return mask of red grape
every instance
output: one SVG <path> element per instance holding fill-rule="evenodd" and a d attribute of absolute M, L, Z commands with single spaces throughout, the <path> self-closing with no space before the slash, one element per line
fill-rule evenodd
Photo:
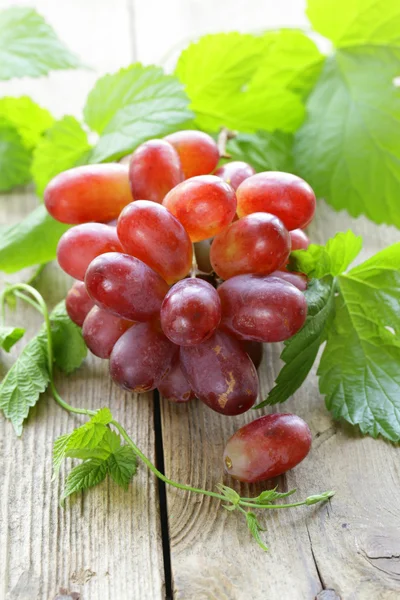
<path fill-rule="evenodd" d="M 192 245 L 189 237 L 181 223 L 164 206 L 145 200 L 138 200 L 125 207 L 119 218 L 117 228 L 118 235 L 126 252 L 140 259 L 160 275 L 170 284 L 184 277 L 190 270 L 192 262 Z"/>
<path fill-rule="evenodd" d="M 311 432 L 307 424 L 298 416 L 291 414 L 270 414 L 259 418 L 242 427 L 228 440 L 223 456 L 225 471 L 235 479 L 243 482 L 252 483 L 261 481 L 275 477 L 291 469 L 301 462 L 307 455 L 311 447 L 312 439 Z"/>
<path fill-rule="evenodd" d="M 199 344 L 210 337 L 218 326 L 221 318 L 221 306 L 217 291 L 208 283 L 200 279 L 191 278 L 182 280 L 174 285 L 165 296 L 161 308 L 161 326 L 166 336 L 177 345 L 188 346 Z"/>
<path fill-rule="evenodd" d="M 310 241 L 308 237 L 302 229 L 297 229 L 290 231 L 291 245 L 291 251 L 300 250 L 306 250 L 310 244 Z"/>
<path fill-rule="evenodd" d="M 217 169 L 214 174 L 219 177 L 232 186 L 235 191 L 236 191 L 239 185 L 246 179 L 256 173 L 255 169 L 247 163 L 242 161 L 233 161 L 226 163 Z"/>
<path fill-rule="evenodd" d="M 159 393 L 166 399 L 171 402 L 178 403 L 183 403 L 187 402 L 195 397 L 183 373 L 178 356 L 171 369 L 158 386 Z"/>
<path fill-rule="evenodd" d="M 165 140 L 153 139 L 142 144 L 136 149 L 131 158 L 129 169 L 129 176 L 132 194 L 134 199 L 144 199 L 159 203 L 161 203 L 166 194 L 174 187 L 183 180 L 183 174 L 178 154 L 172 145 Z"/>
<path fill-rule="evenodd" d="M 277 277 L 282 279 L 290 283 L 296 287 L 302 292 L 307 289 L 308 281 L 307 276 L 301 273 L 295 272 L 291 272 L 284 269 L 282 270 L 274 271 L 271 275 L 271 277 Z"/>
<path fill-rule="evenodd" d="M 164 335 L 155 323 L 138 323 L 126 331 L 115 344 L 110 357 L 110 373 L 113 380 L 125 389 L 137 392 L 145 392 L 157 388 L 170 369 L 174 359 L 178 351 L 178 347 L 171 343 Z"/>
<path fill-rule="evenodd" d="M 209 174 L 216 168 L 219 160 L 219 155 L 218 146 L 211 136 L 200 131 L 192 130 L 184 130 L 170 134 L 164 138 L 174 147 L 179 156 L 185 179 L 195 176 Z"/>
<path fill-rule="evenodd" d="M 313 218 L 316 205 L 315 195 L 311 187 L 302 179 L 292 174 L 281 172 L 263 172 L 248 178 L 237 188 L 237 212 L 240 217 L 256 212 L 267 212 L 278 216 L 288 230 L 306 227 Z"/>
<path fill-rule="evenodd" d="M 101 358 L 109 358 L 114 345 L 124 332 L 135 324 L 134 322 L 122 319 L 94 305 L 83 323 L 82 334 L 85 342 L 90 351 L 95 355 Z"/>
<path fill-rule="evenodd" d="M 66 310 L 71 320 L 77 325 L 81 327 L 87 315 L 94 306 L 94 302 L 87 292 L 85 284 L 80 281 L 76 281 L 68 292 L 66 298 Z"/>
<path fill-rule="evenodd" d="M 218 329 L 212 337 L 199 345 L 187 347 L 181 347 L 180 352 L 182 369 L 196 397 L 197 397 L 215 411 L 227 415 L 235 415 L 240 414 L 250 409 L 253 405 L 258 395 L 258 381 L 256 369 L 250 358 L 242 348 L 238 341 Z"/>
<path fill-rule="evenodd" d="M 233 189 L 218 177 L 211 175 L 204 175 L 189 179 L 179 184 L 165 196 L 163 204 L 183 225 L 193 242 L 195 242 L 212 237 L 220 232 L 228 226 L 235 215 L 236 207 L 236 197 Z"/>
<path fill-rule="evenodd" d="M 95 257 L 107 252 L 124 252 L 114 227 L 100 223 L 85 223 L 73 227 L 63 234 L 58 243 L 57 252 L 58 263 L 64 271 L 73 277 L 83 281 L 88 266 Z"/>
<path fill-rule="evenodd" d="M 128 175 L 128 166 L 119 164 L 107 163 L 108 164 L 88 165 L 72 168 L 55 176 L 46 187 L 44 195 L 44 200 L 47 210 L 53 218 L 64 223 L 75 224 L 90 222 L 108 222 L 117 217 L 124 206 L 132 201 Z"/>
<path fill-rule="evenodd" d="M 228 280 L 218 288 L 222 309 L 221 327 L 229 333 L 242 340 L 251 340 L 261 342 L 277 342 L 287 339 L 296 333 L 304 324 L 307 314 L 307 305 L 305 297 L 296 287 L 279 276 L 239 275 Z"/>
<path fill-rule="evenodd" d="M 256 369 L 260 366 L 263 356 L 263 344 L 259 342 L 255 342 L 250 340 L 246 340 L 241 342 L 242 347 L 251 359 Z"/>
<path fill-rule="evenodd" d="M 146 321 L 156 316 L 159 311 L 164 297 L 168 290 L 168 285 L 163 279 L 142 261 L 129 255 L 114 252 L 103 254 L 93 260 L 88 267 L 85 278 L 85 283 L 89 294 L 98 306 L 120 317 L 134 321 Z"/>
<path fill-rule="evenodd" d="M 248 273 L 269 274 L 286 264 L 290 253 L 290 236 L 280 219 L 271 214 L 259 212 L 248 215 L 231 224 L 228 228 L 215 237 L 211 247 L 210 258 L 214 271 L 223 279 L 228 279 L 233 276 Z"/>

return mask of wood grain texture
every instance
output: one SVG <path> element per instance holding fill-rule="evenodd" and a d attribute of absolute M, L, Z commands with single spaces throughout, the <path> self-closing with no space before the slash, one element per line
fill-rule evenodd
<path fill-rule="evenodd" d="M 196 401 L 185 407 L 163 403 L 163 433 L 166 471 L 171 478 L 212 490 L 220 480 L 231 486 L 233 481 L 223 476 L 222 455 L 225 443 L 238 427 L 267 412 L 294 412 L 309 422 L 314 438 L 312 450 L 308 458 L 291 472 L 271 483 L 284 490 L 295 487 L 298 499 L 329 489 L 336 489 L 336 496 L 327 504 L 266 514 L 262 519 L 268 529 L 264 536 L 271 551 L 265 555 L 252 541 L 241 516 L 222 511 L 217 501 L 199 496 L 191 496 L 169 488 L 167 495 L 170 531 L 172 572 L 176 598 L 187 600 L 191 598 L 242 600 L 248 599 L 291 600 L 394 600 L 400 597 L 400 506 L 397 500 L 400 478 L 398 463 L 398 448 L 381 440 L 362 437 L 353 427 L 332 420 L 319 393 L 315 370 L 303 386 L 286 404 L 232 418 L 218 415 Z M 398 239 L 398 233 L 394 228 L 376 226 L 363 219 L 351 219 L 344 213 L 337 214 L 320 201 L 316 220 L 310 228 L 311 238 L 318 243 L 324 242 L 335 232 L 351 229 L 364 236 L 365 247 L 363 259 Z M 260 373 L 261 397 L 265 397 L 280 369 L 280 345 L 268 346 Z M 242 495 L 257 495 L 263 488 L 258 485 L 248 486 L 233 484 Z"/>

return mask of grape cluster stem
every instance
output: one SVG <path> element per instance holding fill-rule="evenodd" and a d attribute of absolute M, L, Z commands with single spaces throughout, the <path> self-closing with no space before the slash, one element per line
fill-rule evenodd
<path fill-rule="evenodd" d="M 154 475 L 168 485 L 178 489 L 215 498 L 229 504 L 224 506 L 230 510 L 237 509 L 245 515 L 250 514 L 242 507 L 256 509 L 281 509 L 313 504 L 325 501 L 335 494 L 332 490 L 321 494 L 309 497 L 302 501 L 283 504 L 264 504 L 256 502 L 256 498 L 243 498 L 231 490 L 238 498 L 232 499 L 225 494 L 198 488 L 172 480 L 159 471 L 150 460 L 136 445 L 122 425 L 117 421 L 113 419 L 110 423 L 119 433 L 138 458 L 145 464 Z M 62 408 L 71 413 L 83 415 L 90 417 L 96 415 L 97 411 L 74 407 L 67 403 L 59 394 L 54 382 L 54 357 L 50 315 L 46 304 L 41 294 L 33 287 L 27 283 L 19 283 L 8 285 L 0 296 L 1 315 L 4 323 L 4 314 L 7 297 L 12 294 L 31 305 L 43 316 L 44 320 L 47 344 L 48 370 L 50 378 L 50 388 L 54 399 Z M 256 538 L 260 546 L 265 549 L 266 547 Z"/>

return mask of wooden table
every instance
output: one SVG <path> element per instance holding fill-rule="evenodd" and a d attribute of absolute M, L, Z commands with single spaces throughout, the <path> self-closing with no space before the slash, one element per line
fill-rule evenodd
<path fill-rule="evenodd" d="M 17 439 L 9 422 L 0 419 L 0 600 L 53 600 L 61 588 L 78 593 L 83 600 L 159 600 L 166 597 L 188 600 L 337 600 L 394 600 L 400 598 L 400 487 L 399 450 L 386 442 L 363 437 L 347 424 L 333 422 L 318 391 L 316 376 L 312 374 L 299 392 L 280 409 L 297 413 L 309 423 L 315 440 L 309 458 L 277 482 L 282 491 L 297 486 L 299 497 L 334 488 L 337 495 L 326 505 L 267 514 L 269 554 L 263 553 L 251 539 L 240 516 L 223 511 L 215 500 L 167 488 L 167 508 L 161 500 L 158 484 L 142 464 L 127 493 L 108 481 L 67 503 L 65 511 L 58 506 L 62 480 L 52 481 L 51 458 L 53 439 L 77 426 L 79 418 L 67 415 L 45 394 L 29 417 L 22 438 Z M 263 0 L 167 0 L 68 0 L 38 0 L 33 4 L 44 14 L 71 48 L 78 52 L 96 70 L 54 73 L 46 80 L 22 80 L 0 85 L 0 96 L 28 93 L 59 116 L 65 113 L 79 114 L 87 92 L 98 75 L 137 60 L 158 62 L 172 45 L 204 32 L 235 29 L 254 30 L 261 26 L 305 24 L 302 2 Z M 137 396 L 124 393 L 109 381 L 106 362 L 90 357 L 72 377 L 56 377 L 60 392 L 70 403 L 95 409 L 107 404 L 152 461 L 164 461 L 166 474 L 177 480 L 212 489 L 222 480 L 222 453 L 226 440 L 239 426 L 255 417 L 253 413 L 230 419 L 217 414 L 195 401 L 186 407 L 160 403 L 149 394 Z M 336 213 L 320 201 L 316 219 L 309 231 L 313 242 L 323 242 L 334 233 L 350 227 L 365 238 L 364 258 L 398 239 L 399 231 Z M 0 224 L 16 222 L 37 204 L 32 190 L 22 190 L 0 198 Z M 37 285 L 51 306 L 63 297 L 71 282 L 54 264 L 46 266 Z M 279 345 L 268 348 L 260 376 L 262 398 L 267 394 L 280 368 Z M 30 308 L 19 306 L 18 315 L 33 334 L 41 322 Z M 257 494 L 262 487 L 239 487 L 242 495 Z M 11 2 L 0 0 L 2 9 Z"/>

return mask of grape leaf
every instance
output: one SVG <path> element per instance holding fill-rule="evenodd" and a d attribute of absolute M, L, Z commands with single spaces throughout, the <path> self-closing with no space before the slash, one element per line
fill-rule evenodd
<path fill-rule="evenodd" d="M 21 136 L 18 131 L 12 123 L 5 120 L 0 116 L 0 192 L 4 192 L 9 190 L 18 185 L 23 185 L 29 182 L 31 178 L 30 172 L 31 160 L 31 151 L 25 146 Z"/>
<path fill-rule="evenodd" d="M 107 75 L 99 79 L 89 94 L 84 111 L 85 120 L 92 129 L 101 135 L 91 155 L 91 162 L 100 162 L 121 157 L 149 138 L 163 136 L 179 128 L 193 116 L 188 107 L 189 102 L 181 84 L 176 77 L 164 74 L 161 68 L 153 66 L 144 67 L 140 63 L 136 63 L 111 75 Z"/>
<path fill-rule="evenodd" d="M 400 3 L 396 0 L 348 0 L 308 0 L 307 15 L 314 29 L 334 42 L 337 47 L 344 47 L 354 45 L 372 44 L 383 45 L 400 45 Z"/>
<path fill-rule="evenodd" d="M 197 125 L 206 130 L 216 131 L 222 126 L 251 133 L 259 129 L 295 131 L 304 118 L 304 109 L 300 96 L 278 82 L 270 78 L 270 65 L 263 71 L 258 71 L 256 83 L 252 89 L 251 82 L 261 59 L 269 44 L 261 36 L 257 37 L 248 34 L 230 33 L 204 36 L 198 41 L 189 45 L 180 55 L 175 72 L 179 79 L 183 83 L 191 101 L 191 107 L 195 113 Z M 288 62 L 284 61 L 283 70 L 288 69 Z M 277 62 L 275 73 L 280 70 Z M 274 60 L 278 61 L 278 55 Z"/>
<path fill-rule="evenodd" d="M 53 349 L 55 364 L 63 371 L 68 374 L 77 369 L 81 364 L 87 354 L 87 348 L 82 336 L 81 328 L 71 321 L 67 313 L 64 299 L 54 308 L 51 314 Z"/>
<path fill-rule="evenodd" d="M 36 104 L 33 100 L 26 96 L 20 97 L 4 97 L 0 98 L 0 119 L 4 119 L 16 128 L 21 139 L 26 148 L 32 148 L 36 145 L 44 131 L 53 124 L 54 120 L 50 112 Z"/>
<path fill-rule="evenodd" d="M 337 233 L 334 237 L 329 240 L 325 246 L 321 245 L 311 244 L 307 250 L 299 250 L 292 252 L 290 256 L 289 267 L 291 270 L 304 273 L 309 277 L 316 278 L 322 278 L 328 275 L 335 276 L 344 272 L 356 258 L 360 252 L 362 247 L 362 239 L 350 230 L 345 233 Z"/>
<path fill-rule="evenodd" d="M 41 393 L 45 391 L 49 382 L 48 358 L 45 334 L 41 333 L 32 339 L 25 347 L 17 360 L 7 373 L 0 385 L 0 409 L 3 411 L 6 418 L 10 419 L 18 436 L 22 435 L 22 424 L 24 420 L 28 415 L 30 408 L 36 404 Z"/>
<path fill-rule="evenodd" d="M 102 482 L 106 478 L 107 472 L 107 465 L 105 461 L 97 458 L 93 458 L 84 462 L 71 470 L 67 478 L 62 496 L 60 502 L 63 505 L 67 497 L 74 493 L 94 486 Z"/>
<path fill-rule="evenodd" d="M 133 476 L 135 475 L 137 467 L 137 458 L 130 446 L 124 445 L 112 453 L 107 460 L 107 464 L 110 476 L 115 482 L 126 490 L 128 489 L 128 485 Z"/>
<path fill-rule="evenodd" d="M 287 88 L 303 97 L 307 96 L 314 86 L 321 71 L 325 57 L 321 54 L 316 45 L 310 38 L 301 31 L 290 29 L 272 32 L 268 32 L 263 35 L 264 48 L 256 70 L 249 84 L 249 90 L 264 89 L 272 81 L 274 86 L 278 85 L 284 89 Z"/>
<path fill-rule="evenodd" d="M 293 172 L 293 158 L 292 154 L 293 136 L 290 134 L 278 131 L 272 133 L 265 131 L 258 131 L 254 134 L 239 134 L 228 142 L 227 147 L 227 152 L 233 157 L 229 160 L 238 160 L 247 162 L 252 165 L 257 172 L 269 170 L 278 171 Z"/>
<path fill-rule="evenodd" d="M 393 84 L 393 79 L 400 74 L 400 50 L 387 48 L 360 47 L 349 50 L 341 50 L 327 60 L 322 74 L 308 101 L 306 122 L 295 135 L 294 154 L 296 171 L 312 185 L 317 195 L 326 199 L 336 210 L 345 209 L 353 216 L 364 214 L 376 223 L 388 223 L 400 227 L 400 212 L 398 208 L 398 192 L 400 185 L 400 89 Z"/>
<path fill-rule="evenodd" d="M 18 327 L 14 327 L 0 326 L 0 347 L 7 352 L 9 352 L 13 345 L 22 338 L 26 330 Z"/>
<path fill-rule="evenodd" d="M 250 532 L 253 537 L 257 543 L 264 551 L 268 551 L 268 548 L 263 542 L 260 535 L 260 531 L 266 531 L 259 523 L 254 512 L 249 511 L 244 514 L 246 514 L 246 521 Z"/>
<path fill-rule="evenodd" d="M 87 138 L 87 134 L 77 120 L 71 116 L 65 116 L 60 120 L 55 122 L 45 135 L 39 142 L 34 152 L 32 166 L 32 174 L 36 187 L 36 191 L 39 196 L 43 196 L 44 190 L 48 182 L 56 175 L 61 172 L 73 167 L 87 162 L 91 148 Z"/>
<path fill-rule="evenodd" d="M 82 66 L 80 60 L 66 48 L 58 38 L 53 30 L 46 22 L 34 9 L 25 7 L 11 7 L 0 12 L 0 79 L 6 80 L 15 77 L 38 77 L 45 74 L 54 69 L 67 69 Z"/>
<path fill-rule="evenodd" d="M 26 267 L 47 262 L 55 258 L 57 244 L 60 237 L 70 226 L 60 223 L 52 218 L 47 212 L 44 206 L 39 206 L 22 221 L 19 223 L 2 229 L 0 239 L 0 270 L 9 273 L 13 273 Z"/>
<path fill-rule="evenodd" d="M 332 276 L 322 280 L 313 280 L 309 285 L 305 293 L 308 305 L 307 319 L 302 329 L 294 336 L 285 342 L 285 347 L 280 357 L 285 363 L 276 380 L 275 385 L 269 393 L 267 399 L 257 405 L 255 409 L 261 408 L 265 406 L 283 402 L 293 395 L 298 388 L 303 384 L 315 361 L 320 346 L 325 340 L 334 312 L 334 288 Z"/>
<path fill-rule="evenodd" d="M 398 291 L 400 284 L 400 242 L 387 248 L 347 273 L 338 276 L 337 281 L 340 294 L 336 299 L 336 317 L 328 335 L 326 346 L 318 369 L 320 392 L 325 395 L 326 404 L 336 418 L 343 418 L 352 424 L 359 425 L 361 431 L 375 437 L 381 435 L 392 441 L 400 441 L 400 350 L 398 300 Z"/>

